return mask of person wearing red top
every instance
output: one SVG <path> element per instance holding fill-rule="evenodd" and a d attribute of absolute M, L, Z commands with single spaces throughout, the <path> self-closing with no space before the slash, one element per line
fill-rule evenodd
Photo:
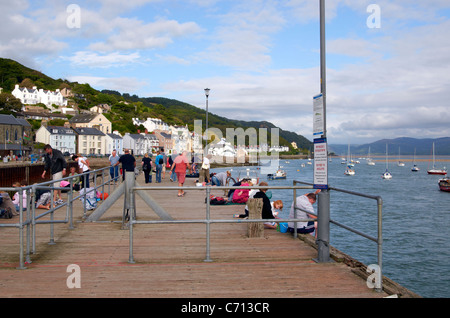
<path fill-rule="evenodd" d="M 182 187 L 185 181 L 186 174 L 186 170 L 191 168 L 190 167 L 190 166 L 188 158 L 186 157 L 187 153 L 188 152 L 184 151 L 179 155 L 175 158 L 174 163 L 171 170 L 176 169 L 174 170 L 177 176 L 178 182 L 178 187 Z M 184 196 L 185 192 L 181 189 L 179 189 L 178 192 L 178 197 L 180 197 Z"/>

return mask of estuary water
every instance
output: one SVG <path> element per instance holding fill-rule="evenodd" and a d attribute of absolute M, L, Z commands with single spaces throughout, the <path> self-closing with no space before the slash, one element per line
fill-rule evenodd
<path fill-rule="evenodd" d="M 359 159 L 360 163 L 354 166 L 356 173 L 353 177 L 344 174 L 346 165 L 341 163 L 341 158 L 334 157 L 328 164 L 328 182 L 331 187 L 382 197 L 383 203 L 383 274 L 398 283 L 423 297 L 432 298 L 445 298 L 450 296 L 450 192 L 439 191 L 438 180 L 444 176 L 428 175 L 426 171 L 430 162 L 416 160 L 416 164 L 421 170 L 417 172 L 411 172 L 412 162 L 405 157 L 405 166 L 398 166 L 396 161 L 390 161 L 387 166 L 394 178 L 387 180 L 381 178 L 386 168 L 386 161 L 379 157 L 374 166 L 367 165 L 366 159 Z M 332 219 L 373 237 L 377 237 L 377 204 L 375 200 L 355 196 L 335 191 L 330 192 Z M 331 224 L 330 244 L 345 253 L 367 265 L 377 263 L 377 243 Z M 308 164 L 308 160 L 280 160 L 279 164 L 287 173 L 287 179 L 267 181 L 267 167 L 229 168 L 212 169 L 212 172 L 232 169 L 232 177 L 236 178 L 247 173 L 249 168 L 251 177 L 258 173 L 259 181 L 266 181 L 271 185 L 292 185 L 294 180 L 313 183 L 313 164 Z M 293 201 L 292 190 L 272 190 L 272 201 L 280 199 L 285 203 L 280 217 L 287 218 Z M 450 168 L 450 162 L 436 160 L 436 166 Z M 298 196 L 312 190 L 297 190 Z M 450 157 L 440 157 L 448 160 Z"/>

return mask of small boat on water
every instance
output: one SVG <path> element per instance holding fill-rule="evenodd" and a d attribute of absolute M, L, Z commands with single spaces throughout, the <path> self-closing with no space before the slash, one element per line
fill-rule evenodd
<path fill-rule="evenodd" d="M 383 179 L 392 179 L 392 175 L 391 174 L 387 169 L 384 174 L 382 176 Z"/>
<path fill-rule="evenodd" d="M 416 172 L 420 170 L 419 168 L 415 163 L 416 148 L 414 152 L 413 163 L 413 168 L 412 166 L 411 171 Z"/>
<path fill-rule="evenodd" d="M 405 164 L 402 160 L 401 162 L 400 155 L 400 148 L 399 146 L 399 151 L 398 162 L 398 166 L 405 166 Z"/>
<path fill-rule="evenodd" d="M 269 180 L 286 179 L 286 172 L 283 170 L 279 168 L 274 174 L 268 174 L 267 176 Z"/>
<path fill-rule="evenodd" d="M 445 178 L 439 179 L 438 184 L 439 184 L 439 188 L 441 191 L 450 192 L 450 180 L 447 176 L 443 177 Z"/>
<path fill-rule="evenodd" d="M 439 169 L 435 168 L 435 150 L 434 141 L 433 143 L 433 165 L 432 169 L 428 169 L 427 172 L 428 174 L 437 175 L 446 175 L 447 173 L 447 169 L 444 167 L 443 169 Z"/>
<path fill-rule="evenodd" d="M 352 176 L 355 175 L 355 171 L 352 167 L 355 165 L 352 162 L 350 152 L 350 144 L 348 144 L 347 164 L 347 167 L 345 171 L 344 172 L 345 176 L 346 175 Z"/>
<path fill-rule="evenodd" d="M 370 147 L 369 145 L 368 156 L 366 160 L 367 160 L 367 165 L 375 165 L 375 163 L 370 156 Z"/>
<path fill-rule="evenodd" d="M 352 166 L 347 166 L 347 168 L 344 173 L 346 175 L 352 176 L 355 175 L 355 170 L 350 167 Z"/>
<path fill-rule="evenodd" d="M 391 174 L 388 170 L 388 146 L 386 143 L 386 170 L 382 176 L 383 179 L 392 179 L 392 175 Z"/>

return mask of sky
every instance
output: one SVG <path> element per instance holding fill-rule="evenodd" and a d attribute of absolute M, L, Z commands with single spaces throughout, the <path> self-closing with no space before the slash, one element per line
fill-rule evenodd
<path fill-rule="evenodd" d="M 320 65 L 319 0 L 91 0 L 37 0 L 0 0 L 0 57 L 13 59 L 56 79 L 60 78 L 89 84 L 96 89 L 107 89 L 144 97 L 164 97 L 179 100 L 206 109 L 205 87 L 211 89 L 208 101 L 209 112 L 232 119 L 271 122 L 282 129 L 292 131 L 313 140 L 313 97 L 320 93 Z M 359 144 L 395 137 L 433 138 L 450 137 L 450 0 L 325 0 L 326 33 L 326 125 L 328 142 L 332 144 Z"/>

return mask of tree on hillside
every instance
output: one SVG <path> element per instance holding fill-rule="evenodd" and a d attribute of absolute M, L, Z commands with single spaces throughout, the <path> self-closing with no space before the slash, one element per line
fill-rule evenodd
<path fill-rule="evenodd" d="M 9 93 L 3 93 L 1 94 L 0 95 L 0 113 L 7 114 L 14 114 L 21 111 L 22 107 L 21 101 Z"/>
<path fill-rule="evenodd" d="M 35 85 L 33 81 L 29 78 L 25 78 L 19 85 L 21 87 L 25 87 L 29 89 L 32 89 Z"/>

